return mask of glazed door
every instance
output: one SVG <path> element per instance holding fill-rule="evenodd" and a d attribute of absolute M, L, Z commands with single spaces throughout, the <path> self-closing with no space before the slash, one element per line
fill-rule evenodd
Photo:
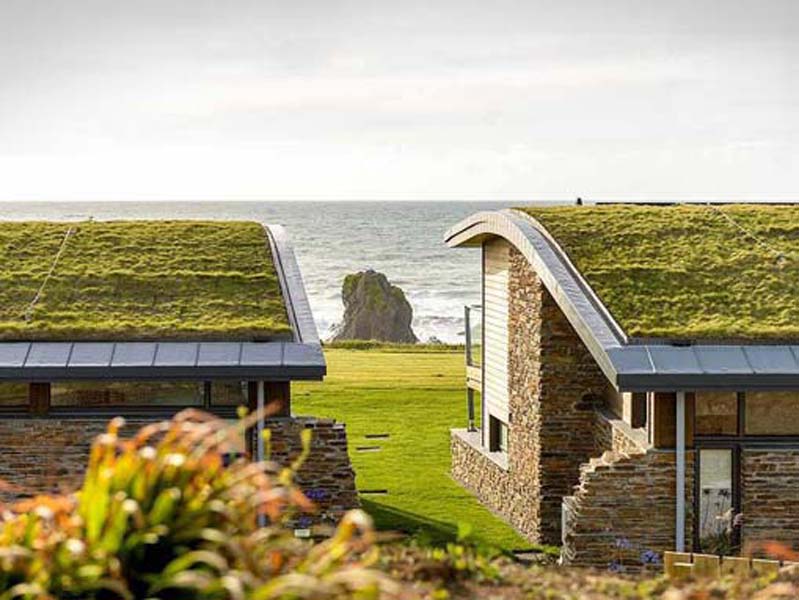
<path fill-rule="evenodd" d="M 694 547 L 696 552 L 721 555 L 736 555 L 740 547 L 740 521 L 741 503 L 740 480 L 740 448 L 733 444 L 703 444 L 697 440 L 695 483 Z"/>

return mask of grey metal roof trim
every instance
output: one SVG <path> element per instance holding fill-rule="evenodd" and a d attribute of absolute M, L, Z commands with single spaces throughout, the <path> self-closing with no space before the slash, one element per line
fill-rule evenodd
<path fill-rule="evenodd" d="M 301 274 L 291 242 L 282 225 L 264 225 L 271 246 L 274 263 L 276 268 L 293 332 L 295 341 L 308 344 L 320 345 L 320 340 L 308 299 Z"/>
<path fill-rule="evenodd" d="M 325 363 L 321 346 L 291 342 L 11 342 L 0 344 L 0 380 L 166 379 L 176 380 L 237 379 L 320 379 L 325 373 Z"/>
<path fill-rule="evenodd" d="M 264 225 L 266 230 L 292 331 L 293 341 L 198 341 L 34 342 L 0 342 L 0 381 L 53 380 L 133 380 L 137 379 L 176 380 L 238 379 L 243 380 L 319 380 L 326 374 L 326 363 L 301 276 L 291 244 L 282 226 Z"/>
<path fill-rule="evenodd" d="M 629 340 L 596 295 L 549 233 L 535 220 L 517 211 L 503 210 L 476 213 L 457 224 L 446 233 L 445 240 L 450 247 L 477 245 L 490 236 L 502 237 L 515 246 L 531 264 L 613 386 L 622 391 L 672 391 L 680 389 L 759 390 L 799 389 L 799 345 L 735 344 L 709 344 L 675 345 L 667 343 L 642 343 Z"/>

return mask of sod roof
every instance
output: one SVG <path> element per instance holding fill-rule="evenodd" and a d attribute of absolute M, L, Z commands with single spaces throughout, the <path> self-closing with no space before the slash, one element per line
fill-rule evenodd
<path fill-rule="evenodd" d="M 633 337 L 659 337 L 677 339 L 786 340 L 799 338 L 799 205 L 611 205 L 524 207 L 519 209 L 536 219 L 555 239 L 627 335 Z"/>
<path fill-rule="evenodd" d="M 0 340 L 245 340 L 287 337 L 291 331 L 264 227 L 254 222 L 209 221 L 133 221 L 64 223 L 0 221 Z"/>

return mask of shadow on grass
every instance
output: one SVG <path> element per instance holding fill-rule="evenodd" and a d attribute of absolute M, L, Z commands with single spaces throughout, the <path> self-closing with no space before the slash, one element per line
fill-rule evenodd
<path fill-rule="evenodd" d="M 377 529 L 383 531 L 394 531 L 404 533 L 428 544 L 439 546 L 457 540 L 457 523 L 438 520 L 421 515 L 385 505 L 361 496 L 362 508 L 373 517 Z M 553 547 L 541 546 L 529 543 L 519 548 L 502 548 L 507 551 L 518 552 L 523 551 L 552 553 L 558 550 Z M 474 538 L 493 547 L 492 540 L 484 538 L 476 533 Z"/>

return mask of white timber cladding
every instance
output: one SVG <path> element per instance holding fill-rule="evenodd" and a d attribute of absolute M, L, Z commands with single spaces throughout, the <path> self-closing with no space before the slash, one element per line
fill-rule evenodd
<path fill-rule="evenodd" d="M 504 422 L 508 423 L 508 301 L 509 258 L 510 246 L 505 239 L 495 238 L 484 243 L 484 277 L 483 281 L 484 291 L 483 321 L 484 333 L 484 401 L 486 412 Z"/>

